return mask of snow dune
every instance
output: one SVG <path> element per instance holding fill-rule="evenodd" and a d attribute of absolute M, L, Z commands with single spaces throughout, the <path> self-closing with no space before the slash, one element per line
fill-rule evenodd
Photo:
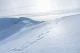
<path fill-rule="evenodd" d="M 36 25 L 29 24 L 27 28 L 26 24 L 21 24 L 23 23 L 27 23 L 25 22 L 30 23 L 36 23 L 34 22 L 24 21 L 20 22 L 17 24 L 7 29 L 1 33 L 0 34 L 0 35 L 4 33 L 6 34 L 7 32 L 8 34 L 11 33 L 13 34 L 12 35 L 5 39 L 4 37 L 4 39 L 1 43 L 2 45 L 0 47 L 0 53 L 80 53 L 80 14 L 78 14 L 76 15 L 66 16 L 55 20 L 43 22 L 40 22 Z M 20 30 L 18 30 L 15 34 L 11 32 L 14 32 L 16 27 L 17 30 L 20 26 L 21 27 Z"/>

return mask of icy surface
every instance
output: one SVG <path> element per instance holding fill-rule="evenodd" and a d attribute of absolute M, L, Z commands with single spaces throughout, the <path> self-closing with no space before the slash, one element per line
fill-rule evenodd
<path fill-rule="evenodd" d="M 80 53 L 80 14 L 76 15 L 75 15 L 63 17 L 52 21 L 45 22 L 39 23 L 41 24 L 34 25 L 30 27 L 27 28 L 27 26 L 23 24 L 22 24 L 23 22 L 26 23 L 26 21 L 22 21 L 22 22 L 17 24 L 12 27 L 8 29 L 4 32 L 2 33 L 11 33 L 20 27 L 21 30 L 18 30 L 17 33 L 13 34 L 13 36 L 11 36 L 6 39 L 1 43 L 2 45 L 0 47 L 0 53 Z"/>

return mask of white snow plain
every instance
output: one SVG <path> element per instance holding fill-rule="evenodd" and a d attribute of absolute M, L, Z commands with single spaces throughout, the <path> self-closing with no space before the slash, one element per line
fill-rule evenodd
<path fill-rule="evenodd" d="M 80 53 L 80 14 L 76 14 L 76 15 L 67 16 L 60 18 L 50 21 L 40 22 L 42 21 L 35 21 L 27 18 L 19 19 L 18 22 L 17 22 L 12 26 L 11 24 L 10 27 L 3 30 L 3 32 L 1 29 L 0 36 L 0 53 Z M 9 23 L 11 23 L 10 21 Z"/>

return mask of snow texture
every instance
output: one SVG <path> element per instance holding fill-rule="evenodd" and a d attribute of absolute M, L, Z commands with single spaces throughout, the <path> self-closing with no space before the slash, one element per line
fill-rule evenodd
<path fill-rule="evenodd" d="M 19 19 L 18 23 L 5 30 L 0 33 L 0 39 L 2 40 L 1 43 L 0 49 L 0 53 L 80 53 L 80 14 L 78 14 L 76 15 L 66 16 L 55 20 L 42 22 L 38 21 L 32 21 L 31 19 L 27 18 L 24 19 L 23 17 Z M 5 36 L 7 38 L 2 38 Z M 33 23 L 38 23 L 36 24 Z M 28 24 L 30 25 L 27 25 Z"/>

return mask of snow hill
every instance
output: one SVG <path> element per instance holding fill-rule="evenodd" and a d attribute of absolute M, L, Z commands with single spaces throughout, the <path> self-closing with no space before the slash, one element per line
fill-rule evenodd
<path fill-rule="evenodd" d="M 7 35 L 6 39 L 4 38 L 5 39 L 1 41 L 0 52 L 1 53 L 80 53 L 80 14 L 78 14 L 76 15 L 66 16 L 55 20 L 43 22 L 39 22 L 39 23 L 35 25 L 33 24 L 34 25 L 29 25 L 29 27 L 25 26 L 28 24 L 21 24 L 23 23 L 27 23 L 25 22 L 29 23 L 33 23 L 34 22 L 30 22 L 24 21 L 20 22 L 13 26 L 7 29 L 0 33 L 0 37 L 1 35 L 4 36 L 3 34 L 5 34 L 5 36 Z M 7 34 L 11 35 L 9 37 Z M 22 17 L 21 21 L 23 19 Z M 14 32 L 16 33 L 13 33 Z"/>
<path fill-rule="evenodd" d="M 26 27 L 27 30 L 30 26 L 31 26 L 42 23 L 44 21 L 40 22 L 42 21 L 35 21 L 31 19 L 25 17 L 22 17 L 18 18 L 0 18 L 1 22 L 0 20 L 0 42 L 5 39 L 11 36 L 13 36 L 13 34 L 15 34 L 19 32 L 20 32 L 20 30 Z"/>

